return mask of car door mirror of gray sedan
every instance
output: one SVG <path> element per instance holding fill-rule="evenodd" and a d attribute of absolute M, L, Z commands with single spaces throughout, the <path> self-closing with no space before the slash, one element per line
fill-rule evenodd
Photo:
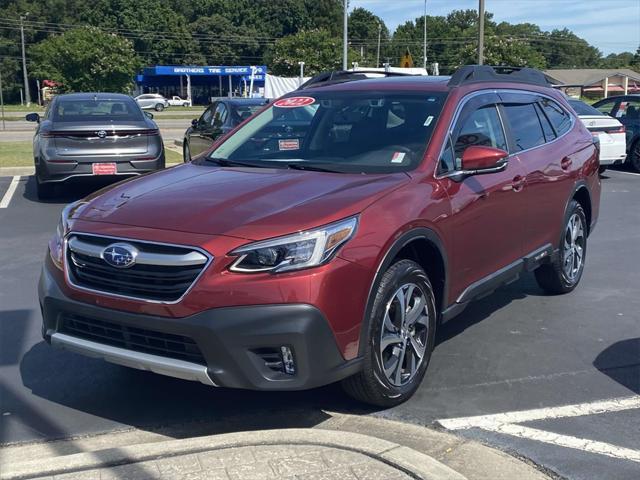
<path fill-rule="evenodd" d="M 153 113 L 147 111 L 143 111 L 144 115 L 150 119 L 153 119 L 154 117 Z"/>
<path fill-rule="evenodd" d="M 199 123 L 199 119 L 192 119 L 191 124 L 193 127 L 197 127 Z"/>
<path fill-rule="evenodd" d="M 40 121 L 40 117 L 38 113 L 30 113 L 25 116 L 25 119 L 30 122 L 38 122 Z"/>

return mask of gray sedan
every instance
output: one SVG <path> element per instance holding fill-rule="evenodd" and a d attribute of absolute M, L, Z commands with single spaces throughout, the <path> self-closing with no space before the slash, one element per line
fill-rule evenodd
<path fill-rule="evenodd" d="M 99 93 L 80 93 L 55 96 L 42 117 L 36 113 L 27 114 L 26 119 L 38 123 L 33 142 L 33 150 L 36 173 L 38 197 L 42 199 L 53 197 L 55 186 L 75 177 L 107 176 L 115 179 L 130 175 L 136 175 L 164 168 L 165 162 L 163 142 L 158 127 L 149 114 L 145 114 L 131 97 L 121 94 Z"/>

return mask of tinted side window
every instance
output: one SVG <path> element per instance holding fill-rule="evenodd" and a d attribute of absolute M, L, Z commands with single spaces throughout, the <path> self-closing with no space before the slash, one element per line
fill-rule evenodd
<path fill-rule="evenodd" d="M 200 119 L 199 123 L 204 124 L 210 124 L 213 116 L 213 106 L 209 106 L 211 107 L 207 108 L 200 118 Z"/>
<path fill-rule="evenodd" d="M 225 121 L 227 116 L 227 109 L 224 103 L 218 103 L 215 113 L 214 117 L 214 121 L 213 124 L 216 125 L 220 125 L 224 124 Z"/>
<path fill-rule="evenodd" d="M 544 111 L 554 128 L 558 136 L 560 136 L 567 132 L 571 127 L 571 116 L 559 105 L 553 101 L 545 98 L 540 101 Z"/>
<path fill-rule="evenodd" d="M 557 138 L 553 128 L 550 122 L 544 113 L 540 104 L 535 104 L 536 110 L 543 129 L 544 135 L 547 142 L 549 142 Z"/>
<path fill-rule="evenodd" d="M 622 100 L 616 112 L 615 117 L 621 120 L 640 120 L 640 100 Z"/>
<path fill-rule="evenodd" d="M 465 119 L 460 127 L 455 130 L 457 132 L 454 142 L 455 168 L 460 170 L 462 155 L 465 149 L 470 146 L 488 146 L 507 150 L 506 142 L 501 122 L 495 105 L 490 105 L 478 109 L 472 113 Z"/>
<path fill-rule="evenodd" d="M 446 144 L 441 156 L 439 163 L 439 173 L 447 173 L 455 170 L 456 165 L 451 139 L 448 135 Z"/>
<path fill-rule="evenodd" d="M 516 152 L 536 147 L 545 143 L 544 134 L 534 104 L 505 104 L 504 107 L 513 134 Z"/>
<path fill-rule="evenodd" d="M 610 101 L 605 101 L 594 108 L 596 108 L 601 112 L 607 115 L 610 115 L 616 102 L 616 100 L 608 100 Z"/>

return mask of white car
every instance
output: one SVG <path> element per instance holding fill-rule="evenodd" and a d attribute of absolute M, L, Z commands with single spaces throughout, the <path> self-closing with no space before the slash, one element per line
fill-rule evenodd
<path fill-rule="evenodd" d="M 178 96 L 172 96 L 172 98 L 168 100 L 169 105 L 174 106 L 192 107 L 192 101 L 189 99 L 184 99 Z"/>
<path fill-rule="evenodd" d="M 600 145 L 600 172 L 603 172 L 608 166 L 618 164 L 624 163 L 626 156 L 626 135 L 624 125 L 616 119 L 604 114 L 595 108 L 579 100 L 573 99 L 568 99 L 569 103 L 576 112 L 583 123 L 592 134 L 598 136 Z"/>
<path fill-rule="evenodd" d="M 165 99 L 162 95 L 158 94 L 143 94 L 136 97 L 135 96 L 135 100 L 142 109 L 153 109 L 159 112 L 163 110 L 170 105 L 167 99 Z"/>

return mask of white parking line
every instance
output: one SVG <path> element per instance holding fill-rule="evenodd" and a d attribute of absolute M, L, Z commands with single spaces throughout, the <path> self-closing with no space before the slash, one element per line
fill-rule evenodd
<path fill-rule="evenodd" d="M 632 461 L 640 463 L 640 450 L 634 450 L 607 443 L 549 432 L 517 424 L 532 421 L 565 418 L 617 412 L 634 409 L 640 409 L 640 395 L 599 401 L 549 408 L 544 408 L 487 415 L 447 419 L 442 419 L 437 422 L 449 430 L 460 430 L 478 428 L 494 432 L 528 439 L 550 444 Z"/>
<path fill-rule="evenodd" d="M 19 182 L 21 178 L 20 176 L 14 176 L 11 181 L 11 182 L 0 203 L 0 208 L 7 208 L 17 188 Z"/>

